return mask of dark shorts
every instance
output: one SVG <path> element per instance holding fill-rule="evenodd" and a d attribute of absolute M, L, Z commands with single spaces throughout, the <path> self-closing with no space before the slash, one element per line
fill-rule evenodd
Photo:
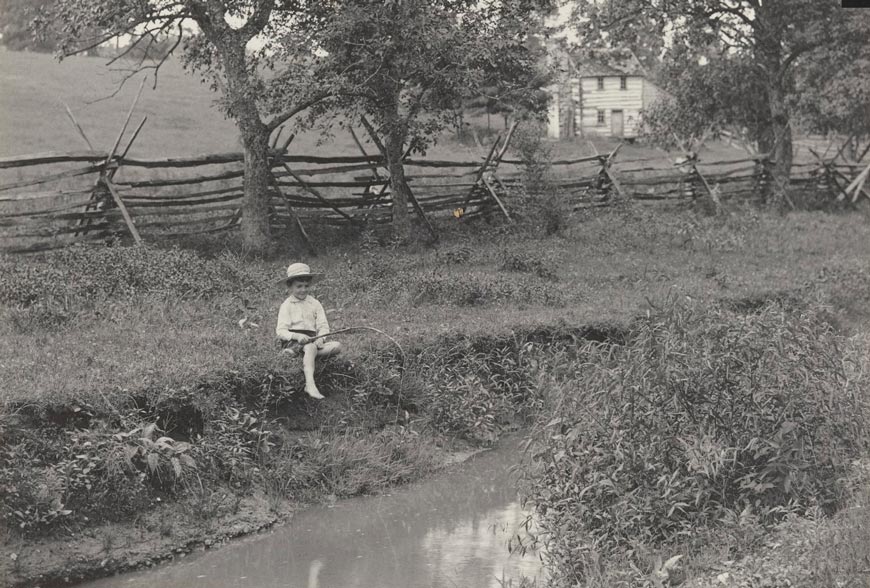
<path fill-rule="evenodd" d="M 299 342 L 295 341 L 289 341 L 281 340 L 281 349 L 296 348 L 301 346 Z M 306 330 L 290 329 L 290 333 L 296 333 L 305 335 L 309 337 L 316 337 L 316 332 L 312 330 Z"/>

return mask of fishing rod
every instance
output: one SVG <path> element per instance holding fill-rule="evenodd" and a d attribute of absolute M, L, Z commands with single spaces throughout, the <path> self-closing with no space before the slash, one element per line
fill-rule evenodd
<path fill-rule="evenodd" d="M 402 361 L 401 362 L 403 369 L 406 361 L 406 355 L 404 350 L 397 340 L 387 333 L 377 328 L 365 326 L 356 326 L 354 327 L 349 327 L 330 332 L 325 334 L 309 338 L 309 342 L 313 342 L 320 339 L 330 336 L 359 331 L 371 331 L 382 335 L 390 340 L 398 349 L 400 353 Z"/>

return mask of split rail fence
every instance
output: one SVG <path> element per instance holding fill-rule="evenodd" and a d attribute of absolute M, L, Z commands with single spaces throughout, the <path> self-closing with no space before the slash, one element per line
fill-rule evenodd
<path fill-rule="evenodd" d="M 93 150 L 0 158 L 0 252 L 34 252 L 119 236 L 138 242 L 156 241 L 182 236 L 230 231 L 240 226 L 243 196 L 243 158 L 241 153 L 212 154 L 186 158 L 141 159 L 127 156 L 141 124 L 125 148 L 101 152 Z M 666 202 L 708 202 L 712 207 L 734 199 L 764 201 L 772 188 L 770 162 L 764 155 L 723 161 L 702 161 L 692 153 L 678 162 L 664 158 L 618 159 L 619 148 L 610 153 L 551 162 L 548 187 L 568 195 L 576 208 L 607 206 L 627 200 Z M 271 147 L 273 184 L 270 199 L 272 229 L 279 231 L 295 223 L 306 237 L 319 225 L 362 227 L 392 221 L 391 181 L 382 154 L 369 154 L 355 135 L 360 155 L 327 157 L 287 154 L 289 141 Z M 478 161 L 404 159 L 410 192 L 409 213 L 416 216 L 433 238 L 438 238 L 432 217 L 455 217 L 461 220 L 480 216 L 511 221 L 512 196 L 523 189 L 524 162 L 505 158 L 513 129 L 493 144 L 486 157 Z M 794 164 L 789 197 L 835 200 L 850 204 L 870 194 L 864 186 L 869 170 L 864 163 L 819 159 L 815 162 Z M 377 148 L 382 149 L 371 129 L 367 128 Z"/>
<path fill-rule="evenodd" d="M 127 156 L 129 147 L 122 152 L 81 151 L 0 158 L 0 251 L 25 253 L 64 247 L 77 242 L 110 238 L 119 235 L 140 242 L 232 230 L 239 226 L 242 213 L 244 165 L 242 153 L 211 154 L 187 158 L 140 159 Z M 360 155 L 328 157 L 287 154 L 288 141 L 271 147 L 270 218 L 274 232 L 297 224 L 306 240 L 313 225 L 362 226 L 391 222 L 393 206 L 390 177 L 383 156 L 368 154 L 360 141 Z M 406 180 L 410 192 L 409 213 L 418 216 L 435 239 L 438 234 L 429 218 L 442 212 L 466 218 L 495 213 L 511 219 L 503 199 L 515 182 L 497 177 L 498 164 L 508 145 L 509 136 L 497 142 L 483 161 L 446 161 L 405 158 Z M 17 172 L 12 182 L 2 176 L 5 169 Z"/>

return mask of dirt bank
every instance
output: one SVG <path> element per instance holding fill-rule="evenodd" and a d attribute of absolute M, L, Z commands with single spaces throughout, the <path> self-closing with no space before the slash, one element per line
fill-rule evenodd
<path fill-rule="evenodd" d="M 74 404 L 15 407 L 3 424 L 7 444 L 3 454 L 4 518 L 9 527 L 3 538 L 5 556 L 0 562 L 0 575 L 9 586 L 60 586 L 151 565 L 286 522 L 303 505 L 380 492 L 393 486 L 419 480 L 497 442 L 502 433 L 522 427 L 538 401 L 537 374 L 557 352 L 564 352 L 580 340 L 618 340 L 625 332 L 617 325 L 584 328 L 544 327 L 490 337 L 447 336 L 425 341 L 408 351 L 402 366 L 394 350 L 377 349 L 371 357 L 334 362 L 320 376 L 328 400 L 318 403 L 297 392 L 299 374 L 252 367 L 249 372 L 214 375 L 194 388 L 150 390 L 105 399 L 105 404 Z"/>
<path fill-rule="evenodd" d="M 147 567 L 184 557 L 193 551 L 217 548 L 234 538 L 256 533 L 290 521 L 294 514 L 305 507 L 305 503 L 286 499 L 278 502 L 260 491 L 235 503 L 232 511 L 212 519 L 204 519 L 191 513 L 191 504 L 187 502 L 162 503 L 152 510 L 145 512 L 129 523 L 109 523 L 67 536 L 33 541 L 22 540 L 5 542 L 4 551 L 10 555 L 2 564 L 0 576 L 6 578 L 4 585 L 16 587 L 35 586 L 43 587 L 61 586 Z M 436 469 L 443 470 L 460 463 L 484 449 L 460 442 L 440 450 Z M 226 488 L 214 491 L 222 495 L 216 499 L 230 499 L 232 491 Z M 336 500 L 335 496 L 325 496 L 327 502 Z"/>

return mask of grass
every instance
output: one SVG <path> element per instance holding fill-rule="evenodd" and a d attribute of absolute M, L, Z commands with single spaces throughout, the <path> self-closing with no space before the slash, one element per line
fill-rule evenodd
<path fill-rule="evenodd" d="M 116 96 L 97 102 L 114 92 L 123 74 L 106 69 L 103 57 L 75 57 L 58 62 L 49 54 L 8 52 L 0 53 L 0 77 L 3 89 L 0 93 L 0 133 L 4 138 L 0 150 L 0 155 L 14 155 L 61 150 L 80 150 L 87 147 L 65 114 L 63 103 L 68 104 L 96 149 L 109 149 L 114 141 L 138 89 L 139 79 L 129 82 Z M 141 155 L 188 155 L 194 153 L 239 150 L 234 124 L 224 118 L 213 104 L 214 99 L 207 87 L 185 73 L 177 61 L 170 61 L 160 73 L 156 90 L 147 82 L 134 117 L 134 123 L 147 115 L 149 119 L 131 154 Z M 167 135 L 174 138 L 166 142 Z"/>
<path fill-rule="evenodd" d="M 0 112 L 0 156 L 86 149 L 85 144 L 65 114 L 64 103 L 68 104 L 96 149 L 108 149 L 114 142 L 138 88 L 138 77 L 128 83 L 112 97 L 125 73 L 123 69 L 106 68 L 104 57 L 72 57 L 59 62 L 46 53 L 0 52 Z M 134 114 L 133 124 L 146 115 L 149 119 L 131 151 L 131 157 L 166 157 L 240 150 L 236 126 L 215 107 L 214 96 L 204 84 L 185 72 L 177 60 L 169 60 L 160 71 L 155 88 L 150 77 Z M 291 146 L 290 153 L 333 155 L 358 154 L 358 149 L 348 133 L 338 131 L 324 138 L 316 131 L 298 133 Z M 552 144 L 554 159 L 583 156 L 613 150 L 618 144 L 609 138 L 589 137 Z M 461 145 L 448 132 L 427 154 L 434 159 L 478 159 L 486 155 L 467 140 Z M 664 158 L 661 165 L 669 170 L 672 162 L 664 152 L 639 144 L 623 146 L 617 160 L 631 160 L 654 156 Z M 720 143 L 712 142 L 702 150 L 702 159 L 735 159 L 742 156 L 741 151 Z M 487 135 L 483 117 L 467 116 L 465 120 Z M 499 123 L 494 123 L 489 138 L 504 131 Z"/>
<path fill-rule="evenodd" d="M 787 513 L 819 516 L 842 508 L 866 480 L 853 475 L 870 447 L 867 345 L 861 338 L 845 338 L 832 330 L 824 309 L 800 296 L 755 308 L 671 300 L 633 324 L 624 342 L 614 346 L 589 343 L 577 350 L 578 359 L 554 362 L 562 369 L 548 370 L 542 410 L 538 414 L 523 487 L 538 509 L 538 524 L 547 538 L 547 554 L 562 585 L 576 585 L 599 561 L 623 566 L 623 578 L 635 576 L 659 556 L 663 562 L 679 554 L 686 565 L 710 564 L 709 546 L 721 549 L 719 562 L 746 556 L 749 546 Z M 603 585 L 619 585 L 615 572 Z M 661 562 L 652 569 L 668 576 Z"/>
<path fill-rule="evenodd" d="M 743 216 L 723 221 L 700 219 L 690 214 L 662 214 L 639 207 L 590 217 L 557 236 L 487 237 L 458 230 L 454 238 L 465 242 L 471 258 L 462 263 L 448 262 L 439 248 L 398 255 L 387 250 L 349 253 L 324 245 L 323 255 L 309 261 L 327 274 L 316 290 L 328 310 L 333 329 L 362 324 L 379 327 L 404 340 L 455 332 L 500 332 L 537 324 L 584 324 L 603 321 L 626 321 L 649 304 L 670 294 L 703 300 L 752 298 L 803 287 L 816 280 L 826 288 L 825 276 L 866 271 L 870 255 L 870 229 L 861 217 L 800 213 L 787 216 Z M 95 390 L 112 391 L 196 381 L 207 374 L 275 355 L 272 339 L 274 317 L 285 294 L 274 284 L 287 260 L 255 261 L 229 256 L 222 263 L 236 264 L 250 285 L 239 291 L 233 287 L 206 300 L 178 298 L 156 292 L 100 301 L 100 293 L 79 299 L 52 302 L 48 307 L 4 308 L 0 344 L 0 400 L 9 401 L 90 397 Z M 543 278 L 536 272 L 504 271 L 506 252 L 541 252 L 538 261 L 556 278 Z M 857 304 L 847 321 L 862 319 L 859 292 L 841 295 Z M 355 336 L 348 340 L 352 349 L 367 340 Z M 241 318 L 248 318 L 247 328 L 238 327 Z M 52 294 L 50 282 L 42 296 Z"/>
<path fill-rule="evenodd" d="M 96 149 L 109 149 L 114 142 L 138 89 L 140 76 L 127 83 L 116 95 L 112 96 L 124 74 L 123 70 L 106 68 L 104 57 L 72 57 L 59 62 L 47 54 L 6 51 L 0 54 L 0 133 L 4 139 L 0 146 L 0 156 L 88 149 L 65 114 L 64 103 L 68 104 Z M 131 121 L 134 125 L 145 115 L 149 119 L 129 154 L 135 157 L 166 157 L 242 150 L 235 124 L 226 118 L 215 105 L 214 94 L 195 77 L 186 73 L 178 61 L 170 59 L 160 71 L 155 89 L 150 76 Z M 348 132 L 338 132 L 323 139 L 317 131 L 298 134 L 289 148 L 291 153 L 334 155 L 360 153 Z M 433 149 L 432 157 L 459 156 L 455 145 Z"/>
<path fill-rule="evenodd" d="M 240 499 L 262 490 L 271 510 L 279 511 L 284 500 L 371 492 L 425 475 L 439 460 L 435 447 L 453 437 L 484 445 L 540 408 L 539 392 L 549 370 L 563 369 L 577 358 L 549 357 L 587 325 L 623 325 L 670 297 L 749 308 L 770 297 L 818 299 L 830 305 L 842 330 L 858 336 L 868 331 L 870 228 L 861 216 L 798 212 L 783 217 L 749 210 L 716 218 L 632 205 L 571 218 L 562 233 L 545 236 L 529 218 L 514 228 L 481 223 L 445 225 L 441 246 L 397 250 L 372 244 L 320 243 L 320 255 L 307 261 L 326 274 L 314 290 L 328 310 L 333 329 L 370 324 L 395 336 L 410 356 L 400 379 L 386 343 L 368 335 L 343 336 L 347 357 L 320 375 L 328 401 L 312 405 L 299 397 L 299 369 L 281 360 L 274 345 L 273 324 L 284 293 L 275 282 L 290 258 L 254 260 L 239 255 L 231 242 L 211 246 L 206 256 L 170 250 L 80 250 L 0 261 L 0 384 L 0 425 L 16 440 L 0 458 L 24 502 L 34 507 L 24 515 L 32 534 L 78 532 L 89 504 L 105 504 L 77 497 L 111 490 L 116 506 L 91 515 L 121 518 L 152 508 L 155 495 L 172 497 L 202 515 L 179 525 L 211 525 L 215 517 L 231 516 Z M 80 485 L 67 487 L 68 502 L 29 502 L 31 481 L 44 480 L 51 491 L 56 469 Z M 164 434 L 184 444 L 156 448 L 137 433 L 155 422 Z M 196 475 L 170 461 L 184 453 L 197 463 Z M 122 466 L 111 457 L 135 452 L 132 466 Z M 131 467 L 151 481 L 143 488 L 124 467 Z M 102 472 L 99 484 L 83 485 L 94 472 Z M 105 431 L 129 435 L 108 443 Z M 225 493 L 233 500 L 213 504 L 217 492 Z M 78 518 L 64 521 L 62 511 L 72 510 Z"/>

